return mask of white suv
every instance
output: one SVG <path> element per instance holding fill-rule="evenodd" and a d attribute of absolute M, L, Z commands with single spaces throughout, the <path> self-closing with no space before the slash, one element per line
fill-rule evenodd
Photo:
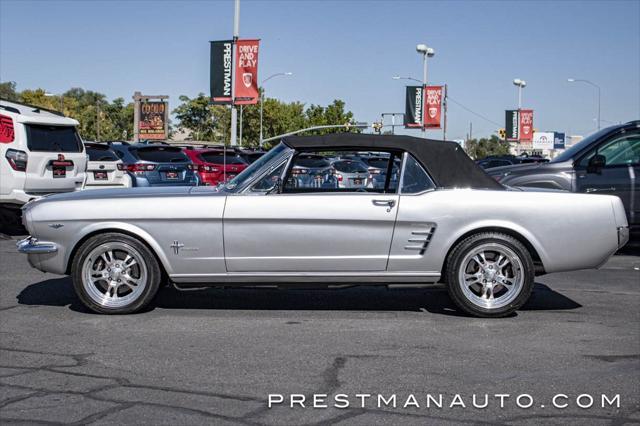
<path fill-rule="evenodd" d="M 59 113 L 38 107 L 0 100 L 0 207 L 3 219 L 8 212 L 19 210 L 20 206 L 30 200 L 46 194 L 82 190 L 87 164 L 87 158 L 82 141 L 76 129 L 79 123 L 73 119 L 65 117 Z"/>

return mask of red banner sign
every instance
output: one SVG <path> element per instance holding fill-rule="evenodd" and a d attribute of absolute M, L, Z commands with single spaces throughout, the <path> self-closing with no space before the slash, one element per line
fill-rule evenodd
<path fill-rule="evenodd" d="M 532 142 L 534 133 L 533 126 L 533 110 L 520 110 L 519 124 L 519 138 L 520 142 Z"/>
<path fill-rule="evenodd" d="M 426 86 L 425 91 L 424 110 L 423 112 L 424 116 L 423 123 L 426 128 L 441 128 L 442 106 L 443 86 Z"/>
<path fill-rule="evenodd" d="M 258 88 L 258 62 L 259 40 L 238 40 L 236 44 L 236 50 L 235 91 L 235 104 L 241 105 L 254 104 L 258 102 L 259 93 Z"/>

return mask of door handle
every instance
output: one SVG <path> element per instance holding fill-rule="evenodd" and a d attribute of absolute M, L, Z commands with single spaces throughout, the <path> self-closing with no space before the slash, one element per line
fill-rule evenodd
<path fill-rule="evenodd" d="M 607 188 L 586 188 L 585 191 L 586 193 L 605 192 L 612 192 L 616 190 L 616 188 L 614 187 L 609 187 Z"/>
<path fill-rule="evenodd" d="M 393 207 L 395 206 L 396 202 L 395 200 L 387 200 L 375 199 L 371 202 L 376 206 L 386 206 L 387 208 L 387 212 L 390 212 Z"/>

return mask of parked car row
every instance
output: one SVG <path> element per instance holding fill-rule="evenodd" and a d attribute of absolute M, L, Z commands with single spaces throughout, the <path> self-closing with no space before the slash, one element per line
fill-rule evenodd
<path fill-rule="evenodd" d="M 161 142 L 151 142 L 132 144 L 125 142 L 97 142 L 83 141 L 77 131 L 78 122 L 55 111 L 31 105 L 0 100 L 0 214 L 3 224 L 17 221 L 20 207 L 28 201 L 47 194 L 94 189 L 159 186 L 214 185 L 230 180 L 263 154 L 263 151 L 226 148 L 222 146 L 176 146 Z"/>

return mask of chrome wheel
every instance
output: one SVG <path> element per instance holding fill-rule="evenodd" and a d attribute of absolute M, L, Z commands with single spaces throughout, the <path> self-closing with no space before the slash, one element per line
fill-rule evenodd
<path fill-rule="evenodd" d="M 486 243 L 473 248 L 467 253 L 460 264 L 460 268 L 458 272 L 458 281 L 464 296 L 473 304 L 484 309 L 497 309 L 512 303 L 519 295 L 523 287 L 525 279 L 522 260 L 513 250 L 503 244 L 495 243 Z"/>
<path fill-rule="evenodd" d="M 84 261 L 82 268 L 82 285 L 87 295 L 97 304 L 103 307 L 116 308 L 126 306 L 136 301 L 144 291 L 147 284 L 148 273 L 146 264 L 140 252 L 130 245 L 123 242 L 108 242 L 100 245 L 91 251 Z"/>

